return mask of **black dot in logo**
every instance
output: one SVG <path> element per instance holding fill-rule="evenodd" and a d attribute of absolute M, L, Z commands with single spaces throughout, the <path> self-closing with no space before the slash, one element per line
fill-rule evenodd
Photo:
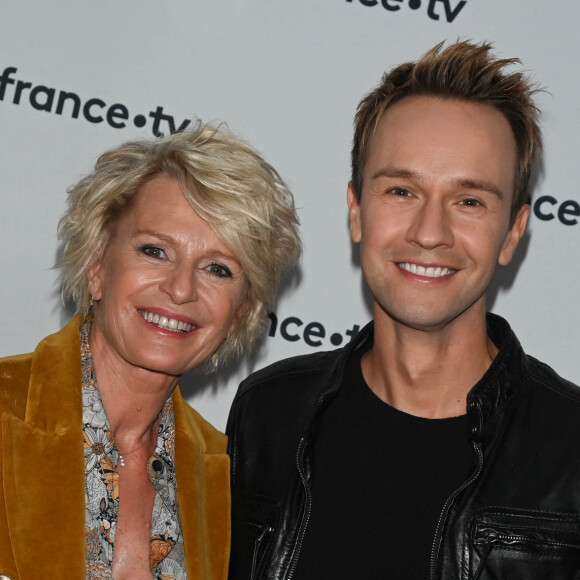
<path fill-rule="evenodd" d="M 343 337 L 338 333 L 333 333 L 330 338 L 330 342 L 335 346 L 339 346 L 342 342 L 343 341 Z"/>
<path fill-rule="evenodd" d="M 415 10 L 421 7 L 421 0 L 409 0 L 409 7 L 414 10 Z"/>
<path fill-rule="evenodd" d="M 135 116 L 134 121 L 135 126 L 140 128 L 145 126 L 147 121 L 146 117 L 140 114 Z"/>

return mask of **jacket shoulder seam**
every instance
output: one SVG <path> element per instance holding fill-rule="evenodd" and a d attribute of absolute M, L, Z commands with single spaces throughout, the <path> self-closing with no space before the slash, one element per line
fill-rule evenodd
<path fill-rule="evenodd" d="M 263 386 L 264 384 L 282 381 L 307 374 L 311 377 L 319 375 L 324 375 L 328 370 L 333 361 L 324 361 L 320 365 L 309 367 L 286 369 L 261 376 L 252 375 L 244 380 L 240 385 L 238 393 L 239 396 L 243 395 L 253 388 Z M 263 371 L 257 371 L 258 374 Z M 268 368 L 264 369 L 264 373 Z"/>
<path fill-rule="evenodd" d="M 574 402 L 580 404 L 580 387 L 556 374 L 551 367 L 532 357 L 528 357 L 534 365 L 530 370 L 530 374 L 536 382 L 549 390 Z M 546 369 L 553 373 L 558 382 L 556 383 L 546 381 L 536 370 L 538 367 Z M 574 387 L 577 392 L 575 392 L 569 387 Z"/>

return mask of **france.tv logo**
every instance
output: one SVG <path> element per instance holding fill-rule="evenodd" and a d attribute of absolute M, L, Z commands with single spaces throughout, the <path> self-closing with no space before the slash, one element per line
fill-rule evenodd
<path fill-rule="evenodd" d="M 395 12 L 406 6 L 412 10 L 417 10 L 421 8 L 426 8 L 427 15 L 433 20 L 438 21 L 443 16 L 448 23 L 453 22 L 467 4 L 467 0 L 357 0 L 363 6 L 372 7 L 380 5 L 388 11 Z M 345 0 L 350 3 L 356 0 Z"/>

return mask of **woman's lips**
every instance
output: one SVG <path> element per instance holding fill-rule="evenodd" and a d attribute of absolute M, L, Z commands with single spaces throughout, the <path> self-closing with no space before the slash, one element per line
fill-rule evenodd
<path fill-rule="evenodd" d="M 197 327 L 193 324 L 189 323 L 142 309 L 137 310 L 144 320 L 153 324 L 160 328 L 178 333 L 189 333 Z"/>

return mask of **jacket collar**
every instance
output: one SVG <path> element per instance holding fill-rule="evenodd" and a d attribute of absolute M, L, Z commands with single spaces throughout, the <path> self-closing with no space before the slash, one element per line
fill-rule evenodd
<path fill-rule="evenodd" d="M 330 367 L 327 379 L 318 394 L 316 403 L 312 411 L 298 449 L 298 456 L 303 458 L 302 465 L 306 475 L 310 478 L 311 468 L 309 450 L 311 443 L 316 439 L 314 435 L 318 427 L 323 412 L 338 393 L 344 382 L 345 368 L 351 356 L 361 349 L 366 350 L 372 346 L 374 335 L 374 321 L 370 321 L 347 345 L 337 351 L 338 353 Z"/>
<path fill-rule="evenodd" d="M 528 360 L 517 338 L 506 320 L 499 316 L 488 312 L 486 321 L 488 336 L 498 349 L 498 353 L 485 373 L 468 394 L 467 399 L 468 414 L 472 417 L 472 439 L 482 440 L 484 432 L 484 427 L 490 419 L 502 411 L 519 391 L 525 383 L 523 379 L 528 369 Z"/>
<path fill-rule="evenodd" d="M 361 350 L 365 351 L 372 347 L 374 339 L 374 320 L 363 326 L 363 329 L 351 340 L 349 344 L 342 348 L 338 357 L 336 357 L 330 369 L 326 383 L 319 399 L 319 405 L 323 403 L 325 399 L 329 399 L 337 393 L 342 385 L 346 366 L 349 360 L 354 353 Z"/>
<path fill-rule="evenodd" d="M 80 327 L 82 320 L 76 316 L 59 332 L 44 339 L 35 349 L 32 360 L 25 423 L 50 433 L 58 434 L 69 430 L 71 425 L 82 424 L 81 364 L 80 355 Z"/>
<path fill-rule="evenodd" d="M 491 416 L 503 409 L 519 390 L 523 384 L 522 377 L 527 372 L 528 362 L 522 347 L 507 321 L 498 315 L 487 313 L 486 320 L 488 336 L 498 348 L 498 352 L 487 371 L 467 395 L 467 411 L 471 418 L 471 437 L 478 441 L 483 435 L 483 427 Z M 319 400 L 320 404 L 331 399 L 338 391 L 342 385 L 345 367 L 350 357 L 359 350 L 367 350 L 372 346 L 374 337 L 374 322 L 372 321 L 362 329 L 342 351 L 334 362 L 324 389 Z"/>

